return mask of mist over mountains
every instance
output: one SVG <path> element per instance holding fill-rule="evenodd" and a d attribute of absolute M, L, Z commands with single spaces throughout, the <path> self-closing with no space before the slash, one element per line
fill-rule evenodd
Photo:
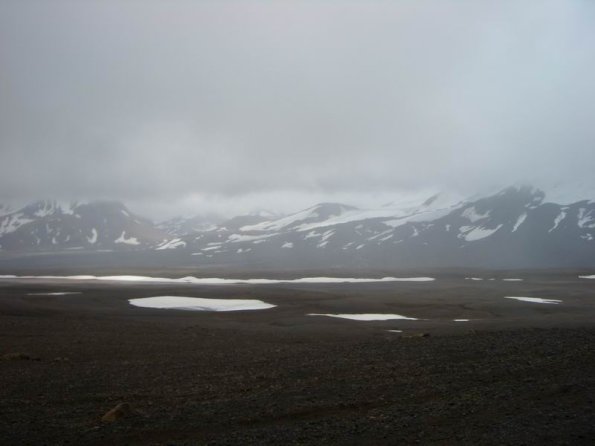
<path fill-rule="evenodd" d="M 560 1 L 546 0 L 483 2 L 440 1 L 380 2 L 145 1 L 136 2 L 55 0 L 51 2 L 0 1 L 0 56 L 3 69 L 0 108 L 0 203 L 41 198 L 115 198 L 153 219 L 156 207 L 203 213 L 245 214 L 257 201 L 285 214 L 326 201 L 368 206 L 353 196 L 387 195 L 430 188 L 459 191 L 465 195 L 520 181 L 538 185 L 545 181 L 593 181 L 595 93 L 595 3 L 577 0 Z"/>
<path fill-rule="evenodd" d="M 390 203 L 374 209 L 362 209 L 341 203 L 321 203 L 293 214 L 278 217 L 264 214 L 243 215 L 222 221 L 181 217 L 158 223 L 136 215 L 119 202 L 94 202 L 66 204 L 54 201 L 39 201 L 18 209 L 0 208 L 0 257 L 31 257 L 43 253 L 46 259 L 67 259 L 71 256 L 95 256 L 103 262 L 117 264 L 125 258 L 130 262 L 158 265 L 306 268 L 365 267 L 369 268 L 464 267 L 509 268 L 595 266 L 595 202 L 590 195 L 578 200 L 553 202 L 565 198 L 559 194 L 549 194 L 530 186 L 512 186 L 494 194 L 461 200 L 444 194 L 433 195 L 417 203 L 400 204 Z"/>

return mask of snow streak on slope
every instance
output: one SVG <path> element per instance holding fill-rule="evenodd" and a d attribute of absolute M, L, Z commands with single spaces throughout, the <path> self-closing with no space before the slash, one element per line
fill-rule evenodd
<path fill-rule="evenodd" d="M 245 232 L 258 231 L 279 231 L 290 227 L 297 231 L 310 231 L 314 229 L 367 220 L 387 220 L 383 223 L 394 227 L 402 225 L 408 222 L 417 222 L 433 220 L 448 214 L 453 209 L 462 203 L 461 197 L 445 194 L 436 194 L 427 199 L 426 195 L 423 200 L 418 197 L 398 203 L 391 203 L 379 209 L 359 209 L 349 206 L 337 204 L 322 204 L 277 220 L 265 222 L 255 225 L 241 227 L 240 230 Z M 328 206 L 334 206 L 328 210 Z"/>
<path fill-rule="evenodd" d="M 24 213 L 15 213 L 7 216 L 0 222 L 0 235 L 10 234 L 10 233 L 14 232 L 22 226 L 35 220 L 31 218 L 27 218 Z"/>
<path fill-rule="evenodd" d="M 502 223 L 495 228 L 490 229 L 479 227 L 474 228 L 468 227 L 462 227 L 461 230 L 463 231 L 462 238 L 465 240 L 470 242 L 480 240 L 488 237 L 492 235 L 502 227 Z"/>
<path fill-rule="evenodd" d="M 567 213 L 563 211 L 554 219 L 554 223 L 553 225 L 549 230 L 548 232 L 552 232 L 553 231 L 559 226 L 560 222 L 564 220 L 566 217 Z"/>
<path fill-rule="evenodd" d="M 139 245 L 140 243 L 137 238 L 133 237 L 126 237 L 126 233 L 127 232 L 123 231 L 119 238 L 118 238 L 114 241 L 115 243 L 131 245 Z"/>
<path fill-rule="evenodd" d="M 523 223 L 527 217 L 527 213 L 524 213 L 520 215 L 515 224 L 512 230 L 512 232 L 516 232 L 518 229 Z"/>
<path fill-rule="evenodd" d="M 92 233 L 90 237 L 87 237 L 87 239 L 90 244 L 94 244 L 97 242 L 98 234 L 97 230 L 94 227 L 92 230 Z"/>
<path fill-rule="evenodd" d="M 157 247 L 156 250 L 177 249 L 175 248 L 185 247 L 187 243 L 183 241 L 179 238 L 175 238 L 173 239 L 165 242 Z"/>

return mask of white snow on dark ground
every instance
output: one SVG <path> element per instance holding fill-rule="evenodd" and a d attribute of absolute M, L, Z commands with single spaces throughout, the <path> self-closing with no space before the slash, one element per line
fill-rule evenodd
<path fill-rule="evenodd" d="M 512 232 L 516 232 L 525 220 L 527 216 L 527 213 L 523 213 L 518 217 L 517 221 L 514 226 L 512 230 Z"/>
<path fill-rule="evenodd" d="M 98 238 L 98 233 L 96 229 L 94 227 L 91 231 L 91 233 L 92 233 L 90 237 L 87 237 L 87 239 L 90 244 L 94 244 L 97 242 Z"/>
<path fill-rule="evenodd" d="M 455 319 L 452 321 L 457 322 L 467 322 L 471 320 L 469 319 Z"/>
<path fill-rule="evenodd" d="M 579 278 L 586 279 L 595 279 L 595 275 L 583 275 L 579 276 Z"/>
<path fill-rule="evenodd" d="M 534 303 L 549 304 L 557 304 L 562 303 L 562 300 L 551 299 L 547 299 L 531 297 L 515 297 L 507 296 L 504 298 L 508 299 L 512 299 L 521 301 Z"/>
<path fill-rule="evenodd" d="M 29 293 L 26 295 L 45 295 L 49 296 L 66 295 L 78 294 L 82 294 L 82 292 L 38 292 L 36 293 Z"/>
<path fill-rule="evenodd" d="M 183 241 L 179 238 L 175 238 L 173 239 L 165 242 L 157 247 L 156 250 L 176 249 L 177 248 L 186 246 L 186 242 Z"/>
<path fill-rule="evenodd" d="M 120 244 L 135 245 L 139 245 L 140 243 L 137 238 L 133 237 L 126 238 L 126 233 L 127 232 L 123 231 L 120 236 L 120 237 L 115 240 L 114 239 L 114 243 Z"/>
<path fill-rule="evenodd" d="M 311 221 L 312 219 L 316 220 L 319 215 L 317 206 L 271 221 L 241 227 L 240 231 L 255 231 L 280 230 L 292 226 L 298 231 L 311 231 L 315 229 L 369 219 L 385 219 L 384 224 L 395 227 L 403 225 L 408 222 L 433 220 L 447 214 L 462 201 L 462 197 L 442 193 L 438 194 L 426 192 L 410 197 L 401 202 L 393 202 L 379 209 L 360 209 L 348 207 L 337 208 L 337 213 L 322 221 Z M 428 200 L 428 196 L 432 196 L 432 201 Z"/>
<path fill-rule="evenodd" d="M 419 320 L 416 318 L 412 318 L 401 315 L 395 314 L 382 314 L 374 313 L 352 314 L 329 314 L 311 313 L 307 316 L 323 316 L 347 319 L 361 321 L 381 321 L 398 319 L 403 320 Z"/>
<path fill-rule="evenodd" d="M 215 278 L 207 278 L 185 277 L 177 279 L 127 275 L 109 276 L 78 275 L 70 276 L 30 276 L 0 275 L 0 279 L 20 279 L 43 280 L 86 280 L 109 281 L 134 282 L 184 283 L 206 285 L 249 284 L 303 283 L 356 283 L 379 282 L 422 282 L 433 281 L 436 279 L 429 277 L 414 277 L 406 278 L 386 277 L 378 279 L 372 278 L 348 278 L 326 277 L 310 277 L 294 279 L 237 279 Z"/>
<path fill-rule="evenodd" d="M 146 308 L 187 310 L 190 311 L 202 311 L 225 312 L 231 311 L 262 310 L 272 308 L 276 306 L 259 300 L 251 299 L 247 300 L 237 299 L 212 299 L 191 297 L 171 296 L 157 296 L 155 297 L 129 299 L 129 303 L 134 306 Z"/>
<path fill-rule="evenodd" d="M 461 233 L 459 238 L 462 238 L 467 241 L 475 241 L 483 239 L 488 237 L 492 235 L 500 229 L 504 225 L 500 224 L 495 228 L 489 228 L 466 226 L 462 226 L 461 229 L 462 233 Z"/>

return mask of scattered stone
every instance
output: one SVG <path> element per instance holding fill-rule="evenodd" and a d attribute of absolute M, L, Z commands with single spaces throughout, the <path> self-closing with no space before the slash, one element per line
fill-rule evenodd
<path fill-rule="evenodd" d="M 2 356 L 2 360 L 31 360 L 36 361 L 40 360 L 40 359 L 24 353 L 17 352 L 15 353 L 9 353 L 5 354 Z"/>
<path fill-rule="evenodd" d="M 405 337 L 410 338 L 425 338 L 430 337 L 430 334 L 426 332 L 421 332 L 423 333 L 414 333 L 406 335 L 405 336 Z"/>
<path fill-rule="evenodd" d="M 102 416 L 101 421 L 106 422 L 114 422 L 124 417 L 128 416 L 132 414 L 132 409 L 129 403 L 120 403 Z"/>

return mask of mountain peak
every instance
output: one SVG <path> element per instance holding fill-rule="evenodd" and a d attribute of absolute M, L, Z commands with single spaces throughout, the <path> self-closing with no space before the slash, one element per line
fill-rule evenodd
<path fill-rule="evenodd" d="M 542 190 L 531 185 L 522 184 L 510 186 L 500 191 L 496 196 L 501 197 L 514 197 L 522 200 L 526 202 L 534 205 L 541 204 L 545 198 L 545 194 Z"/>
<path fill-rule="evenodd" d="M 346 212 L 351 211 L 357 210 L 358 208 L 348 205 L 340 203 L 328 202 L 322 202 L 324 203 L 319 203 L 309 209 L 311 212 L 313 218 L 317 218 L 326 219 L 332 216 L 337 216 L 341 215 Z"/>

